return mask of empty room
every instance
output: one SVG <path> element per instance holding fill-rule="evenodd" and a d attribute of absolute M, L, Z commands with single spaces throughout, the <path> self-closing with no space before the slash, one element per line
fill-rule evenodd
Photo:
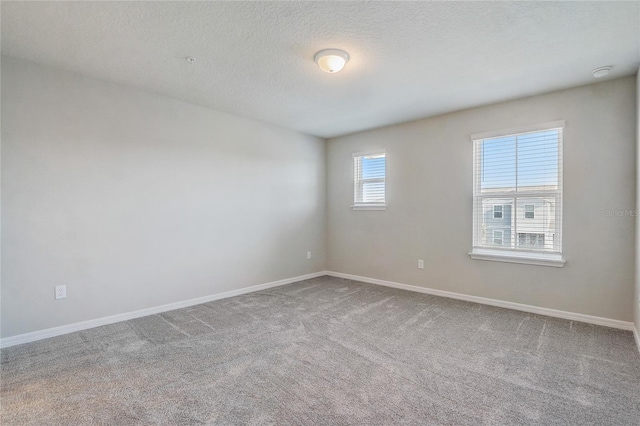
<path fill-rule="evenodd" d="M 1 146 L 0 425 L 640 425 L 640 203 L 640 73 L 640 2 L 539 2 L 85 1 L 1 1 Z"/>

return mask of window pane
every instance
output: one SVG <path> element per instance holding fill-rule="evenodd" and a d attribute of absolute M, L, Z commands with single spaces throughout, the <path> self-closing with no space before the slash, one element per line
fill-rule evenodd
<path fill-rule="evenodd" d="M 362 187 L 362 202 L 367 203 L 373 203 L 375 202 L 380 203 L 384 203 L 385 199 L 385 188 L 384 181 L 380 182 L 368 182 L 364 181 Z"/>
<path fill-rule="evenodd" d="M 553 130 L 541 132 L 519 135 L 517 142 L 517 152 L 518 162 L 517 166 L 518 176 L 518 190 L 550 190 L 557 189 L 558 185 L 558 141 L 559 135 L 558 130 Z"/>
<path fill-rule="evenodd" d="M 518 234 L 518 248 L 553 249 L 554 240 L 556 232 L 556 211 L 557 205 L 555 197 L 517 198 L 517 218 L 516 231 Z"/>
<path fill-rule="evenodd" d="M 513 223 L 512 213 L 513 199 L 484 198 L 479 204 L 480 214 L 478 215 L 479 221 L 476 228 L 480 230 L 479 240 L 480 238 L 480 245 L 496 246 L 497 245 L 508 248 L 513 247 L 512 236 Z"/>
<path fill-rule="evenodd" d="M 502 138 L 484 140 L 481 145 L 481 162 L 480 166 L 481 170 L 481 191 L 485 192 L 490 191 L 509 191 L 515 189 L 516 183 L 516 136 L 511 136 Z"/>
<path fill-rule="evenodd" d="M 385 157 L 374 156 L 376 157 L 362 157 L 362 179 L 365 180 L 373 178 L 380 178 L 384 177 L 385 171 Z"/>

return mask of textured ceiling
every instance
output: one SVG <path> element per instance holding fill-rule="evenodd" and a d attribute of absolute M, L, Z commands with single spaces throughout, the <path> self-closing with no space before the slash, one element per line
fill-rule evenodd
<path fill-rule="evenodd" d="M 615 66 L 609 78 L 632 74 L 640 62 L 640 2 L 188 2 L 2 2 L 2 53 L 151 91 L 178 99 L 324 137 L 330 137 L 470 107 L 593 82 L 591 69 L 605 65 Z M 325 48 L 343 48 L 352 58 L 343 71 L 337 74 L 322 73 L 313 61 L 314 53 Z M 194 56 L 198 61 L 192 65 L 184 58 Z"/>

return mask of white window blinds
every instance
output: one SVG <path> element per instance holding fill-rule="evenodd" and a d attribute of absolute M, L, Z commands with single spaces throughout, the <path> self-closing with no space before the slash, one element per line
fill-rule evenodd
<path fill-rule="evenodd" d="M 354 166 L 354 208 L 361 207 L 384 207 L 386 202 L 385 197 L 386 190 L 385 186 L 386 174 L 386 156 L 385 152 L 378 151 L 373 153 L 357 153 L 353 154 Z"/>
<path fill-rule="evenodd" d="M 474 138 L 473 248 L 492 249 L 498 251 L 552 253 L 562 253 L 562 148 L 563 122 L 553 122 L 553 127 L 513 134 Z"/>

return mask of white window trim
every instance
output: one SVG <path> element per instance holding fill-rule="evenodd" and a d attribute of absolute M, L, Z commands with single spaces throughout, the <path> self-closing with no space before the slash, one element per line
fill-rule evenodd
<path fill-rule="evenodd" d="M 564 120 L 557 120 L 533 125 L 529 125 L 513 128 L 494 131 L 473 134 L 470 136 L 471 140 L 486 139 L 490 139 L 524 133 L 534 132 L 551 129 L 566 127 Z"/>
<path fill-rule="evenodd" d="M 357 152 L 352 153 L 352 158 L 367 156 L 379 155 L 384 154 L 385 156 L 385 203 L 355 203 L 351 205 L 352 210 L 357 211 L 381 211 L 387 209 L 386 198 L 386 149 L 375 149 L 373 150 Z"/>
<path fill-rule="evenodd" d="M 494 249 L 487 247 L 475 247 L 475 245 L 469 253 L 470 259 L 477 260 L 492 261 L 554 267 L 564 267 L 566 260 L 561 252 L 542 252 L 507 249 L 498 248 Z M 561 148 L 563 149 L 564 143 L 564 129 L 566 125 L 565 120 L 557 120 L 538 124 L 522 126 L 514 128 L 473 134 L 470 137 L 471 141 L 482 139 L 489 139 L 503 137 L 517 134 L 540 131 L 558 128 L 562 130 Z M 564 183 L 560 180 L 562 191 L 559 196 L 563 199 Z M 562 212 L 559 213 L 560 219 L 556 221 L 562 226 Z M 562 155 L 560 166 L 563 167 L 564 160 Z"/>
<path fill-rule="evenodd" d="M 501 262 L 525 264 L 542 266 L 561 267 L 565 265 L 566 261 L 560 253 L 552 253 L 530 252 L 519 250 L 493 249 L 482 247 L 474 247 L 472 251 L 468 255 L 475 260 L 496 261 Z"/>
<path fill-rule="evenodd" d="M 370 211 L 379 210 L 386 210 L 388 205 L 384 204 L 355 204 L 351 206 L 353 210 L 372 210 Z"/>

